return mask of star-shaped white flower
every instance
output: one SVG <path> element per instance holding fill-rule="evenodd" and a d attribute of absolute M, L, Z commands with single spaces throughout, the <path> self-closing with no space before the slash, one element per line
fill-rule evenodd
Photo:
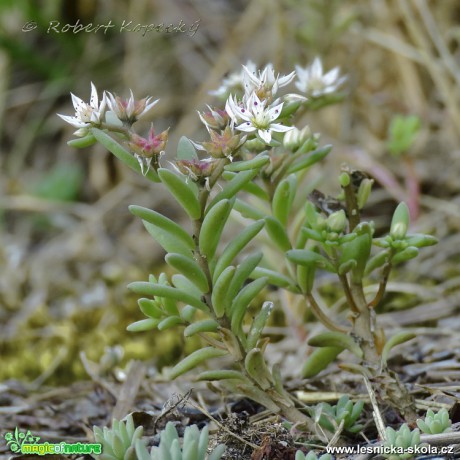
<path fill-rule="evenodd" d="M 237 125 L 235 128 L 241 131 L 252 133 L 255 132 L 265 143 L 270 144 L 272 137 L 272 132 L 285 132 L 293 129 L 278 123 L 273 122 L 280 117 L 283 105 L 283 102 L 275 105 L 266 107 L 267 101 L 265 100 L 261 101 L 254 91 L 248 98 L 245 104 L 239 105 L 234 98 L 230 95 L 226 103 L 226 110 L 233 122 Z"/>
<path fill-rule="evenodd" d="M 221 86 L 216 90 L 209 91 L 209 94 L 219 97 L 223 98 L 228 96 L 232 92 L 240 90 L 241 91 L 244 87 L 244 70 L 239 71 L 231 73 L 227 77 L 223 79 Z M 252 72 L 256 72 L 256 65 L 252 61 L 248 60 L 246 64 L 246 68 L 247 68 Z"/>
<path fill-rule="evenodd" d="M 334 92 L 344 83 L 347 78 L 346 76 L 339 77 L 340 68 L 336 67 L 324 74 L 321 60 L 317 57 L 310 66 L 303 68 L 297 65 L 296 64 L 297 80 L 295 83 L 296 87 L 302 92 L 308 96 L 317 97 Z"/>
<path fill-rule="evenodd" d="M 83 100 L 71 93 L 72 100 L 75 111 L 75 116 L 70 116 L 59 114 L 57 115 L 68 123 L 77 128 L 86 128 L 92 125 L 98 125 L 101 123 L 105 113 L 107 103 L 105 91 L 100 103 L 95 85 L 91 81 L 91 95 L 89 104 L 85 103 Z M 83 132 L 79 130 L 78 132 Z"/>
<path fill-rule="evenodd" d="M 273 65 L 269 62 L 264 69 L 258 72 L 258 77 L 255 69 L 243 65 L 244 73 L 244 83 L 246 95 L 250 95 L 253 91 L 263 89 L 267 92 L 270 92 L 273 97 L 277 93 L 278 89 L 287 85 L 294 79 L 295 75 L 295 71 L 294 71 L 287 75 L 282 76 L 278 75 L 276 77 Z"/>

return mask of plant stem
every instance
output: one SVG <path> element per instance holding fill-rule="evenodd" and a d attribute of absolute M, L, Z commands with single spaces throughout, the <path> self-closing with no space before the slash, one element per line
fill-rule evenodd
<path fill-rule="evenodd" d="M 319 321 L 329 329 L 341 332 L 348 333 L 349 331 L 347 328 L 337 324 L 329 318 L 325 312 L 321 308 L 314 297 L 312 293 L 307 293 L 306 298 L 308 301 L 313 312 Z"/>
<path fill-rule="evenodd" d="M 380 358 L 377 351 L 374 339 L 375 324 L 374 315 L 371 314 L 371 309 L 369 308 L 363 292 L 363 286 L 361 282 L 352 281 L 350 285 L 350 291 L 354 301 L 357 311 L 353 317 L 353 331 L 360 342 L 360 345 L 364 355 L 364 364 L 373 368 L 377 369 Z"/>
<path fill-rule="evenodd" d="M 374 298 L 368 305 L 369 308 L 373 308 L 377 307 L 380 302 L 381 301 L 386 290 L 386 287 L 392 267 L 391 263 L 389 262 L 384 266 L 382 274 L 382 278 L 380 282 L 378 290 Z"/>
<path fill-rule="evenodd" d="M 349 221 L 349 231 L 351 232 L 359 225 L 360 221 L 360 214 L 356 195 L 353 189 L 353 186 L 350 180 L 350 183 L 343 187 L 345 198 L 345 203 L 347 212 L 347 216 Z M 342 168 L 343 171 L 349 174 L 348 168 Z"/>

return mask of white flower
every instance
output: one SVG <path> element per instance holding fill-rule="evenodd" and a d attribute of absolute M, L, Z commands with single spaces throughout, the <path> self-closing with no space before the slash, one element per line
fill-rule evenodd
<path fill-rule="evenodd" d="M 291 130 L 293 127 L 287 127 L 281 124 L 273 122 L 280 116 L 283 106 L 283 102 L 275 105 L 266 107 L 267 100 L 261 101 L 254 91 L 248 98 L 244 105 L 240 106 L 231 95 L 226 102 L 226 110 L 234 123 L 237 124 L 236 129 L 246 132 L 257 132 L 258 136 L 267 144 L 271 143 L 272 132 L 285 132 Z"/>
<path fill-rule="evenodd" d="M 107 91 L 107 103 L 111 111 L 115 113 L 119 120 L 132 124 L 144 116 L 159 100 L 159 98 L 151 103 L 152 97 L 149 97 L 138 100 L 135 99 L 132 90 L 130 90 L 130 97 L 126 99 L 115 96 L 111 93 Z"/>
<path fill-rule="evenodd" d="M 249 68 L 243 65 L 244 73 L 244 84 L 246 97 L 254 91 L 262 91 L 266 94 L 273 96 L 277 93 L 278 89 L 287 85 L 295 78 L 295 71 L 291 72 L 292 73 L 280 77 L 279 75 L 275 76 L 273 65 L 269 62 L 263 70 L 258 72 L 258 77 L 254 68 Z"/>
<path fill-rule="evenodd" d="M 343 84 L 347 77 L 343 76 L 339 78 L 340 68 L 336 67 L 325 74 L 323 74 L 323 68 L 321 60 L 317 57 L 314 60 L 311 66 L 304 68 L 296 65 L 297 76 L 298 80 L 294 83 L 298 89 L 309 96 L 316 97 L 331 93 L 337 90 L 338 87 Z"/>
<path fill-rule="evenodd" d="M 62 119 L 77 128 L 80 128 L 77 133 L 84 136 L 84 132 L 81 128 L 86 128 L 92 125 L 99 125 L 104 117 L 107 102 L 105 92 L 100 103 L 95 85 L 91 81 L 91 94 L 90 103 L 88 104 L 72 93 L 71 94 L 73 105 L 75 109 L 75 116 L 69 116 L 58 114 Z"/>
<path fill-rule="evenodd" d="M 229 93 L 233 92 L 237 90 L 243 90 L 244 86 L 244 70 L 232 73 L 222 80 L 222 84 L 217 90 L 209 91 L 209 94 L 219 97 L 228 97 Z M 246 68 L 250 69 L 251 73 L 256 71 L 256 66 L 253 62 L 249 60 L 246 64 Z"/>

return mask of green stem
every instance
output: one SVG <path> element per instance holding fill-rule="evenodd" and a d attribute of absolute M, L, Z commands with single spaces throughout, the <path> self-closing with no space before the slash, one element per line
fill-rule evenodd
<path fill-rule="evenodd" d="M 350 285 L 350 291 L 358 311 L 353 315 L 353 331 L 360 343 L 361 348 L 363 351 L 365 364 L 369 364 L 371 368 L 377 367 L 380 361 L 380 359 L 375 344 L 373 331 L 375 331 L 375 320 L 365 298 L 362 282 L 352 281 Z"/>
<path fill-rule="evenodd" d="M 99 129 L 103 130 L 107 130 L 111 132 L 116 132 L 122 134 L 124 134 L 129 139 L 132 132 L 129 128 L 122 126 L 115 125 L 104 123 L 102 123 L 99 127 Z"/>
<path fill-rule="evenodd" d="M 344 191 L 345 199 L 345 204 L 347 212 L 347 216 L 349 221 L 349 232 L 351 232 L 359 225 L 360 221 L 360 214 L 356 195 L 352 185 L 351 181 L 347 186 L 342 187 Z M 348 169 L 344 169 L 345 173 L 349 174 Z"/>
<path fill-rule="evenodd" d="M 347 300 L 347 302 L 353 312 L 358 312 L 358 309 L 356 305 L 353 297 L 350 290 L 350 286 L 347 278 L 346 275 L 338 275 L 341 283 L 344 290 L 345 296 Z"/>
<path fill-rule="evenodd" d="M 330 330 L 347 333 L 350 331 L 345 327 L 337 324 L 329 318 L 325 312 L 321 308 L 311 292 L 306 294 L 306 298 L 314 314 L 319 321 Z"/>
<path fill-rule="evenodd" d="M 392 267 L 391 262 L 389 262 L 384 266 L 381 281 L 380 281 L 378 290 L 374 298 L 368 305 L 369 308 L 374 308 L 378 306 L 384 295 L 386 290 L 386 287 Z"/>

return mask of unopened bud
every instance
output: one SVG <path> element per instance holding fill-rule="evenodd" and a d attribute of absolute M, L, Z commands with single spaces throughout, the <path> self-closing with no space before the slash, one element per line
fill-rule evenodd
<path fill-rule="evenodd" d="M 223 130 L 229 123 L 230 119 L 226 111 L 221 109 L 214 109 L 208 106 L 209 111 L 205 112 L 198 112 L 200 119 L 206 127 L 216 130 Z"/>
<path fill-rule="evenodd" d="M 327 226 L 326 219 L 317 212 L 315 208 L 314 204 L 308 201 L 305 207 L 305 211 L 307 222 L 310 227 L 315 230 L 320 231 L 324 230 Z"/>
<path fill-rule="evenodd" d="M 345 187 L 349 186 L 350 182 L 350 175 L 346 172 L 342 172 L 339 177 L 339 180 L 341 187 Z"/>
<path fill-rule="evenodd" d="M 228 125 L 222 133 L 219 133 L 213 130 L 210 130 L 210 141 L 200 143 L 205 151 L 206 150 L 209 155 L 214 158 L 221 158 L 232 157 L 238 149 L 246 140 L 246 136 L 242 136 L 239 134 L 234 134 L 233 130 Z"/>
<path fill-rule="evenodd" d="M 211 159 L 203 160 L 196 160 L 198 159 L 188 160 L 182 159 L 180 160 L 176 160 L 176 165 L 178 170 L 183 174 L 188 176 L 195 182 L 201 183 L 205 183 L 207 178 L 210 177 L 215 168 L 216 164 L 215 160 Z"/>
<path fill-rule="evenodd" d="M 295 127 L 285 133 L 283 141 L 283 146 L 290 151 L 294 152 L 311 137 L 311 131 L 309 127 L 310 126 L 306 126 L 301 130 Z"/>
<path fill-rule="evenodd" d="M 152 126 L 146 139 L 134 133 L 131 133 L 128 143 L 129 148 L 136 154 L 143 157 L 147 158 L 151 158 L 155 156 L 159 155 L 164 151 L 168 138 L 168 133 L 169 129 L 166 130 L 157 135 L 156 136 Z"/>
<path fill-rule="evenodd" d="M 346 215 L 343 209 L 333 213 L 327 218 L 326 222 L 328 230 L 332 232 L 338 233 L 342 233 L 345 229 L 347 224 L 347 220 Z"/>
<path fill-rule="evenodd" d="M 409 211 L 407 205 L 402 201 L 397 207 L 393 215 L 390 230 L 390 234 L 393 239 L 396 240 L 404 239 L 406 235 L 408 229 L 409 223 Z"/>
<path fill-rule="evenodd" d="M 370 195 L 372 187 L 374 181 L 375 180 L 367 178 L 363 179 L 359 187 L 357 194 L 357 199 L 358 209 L 362 209 L 366 203 Z"/>

